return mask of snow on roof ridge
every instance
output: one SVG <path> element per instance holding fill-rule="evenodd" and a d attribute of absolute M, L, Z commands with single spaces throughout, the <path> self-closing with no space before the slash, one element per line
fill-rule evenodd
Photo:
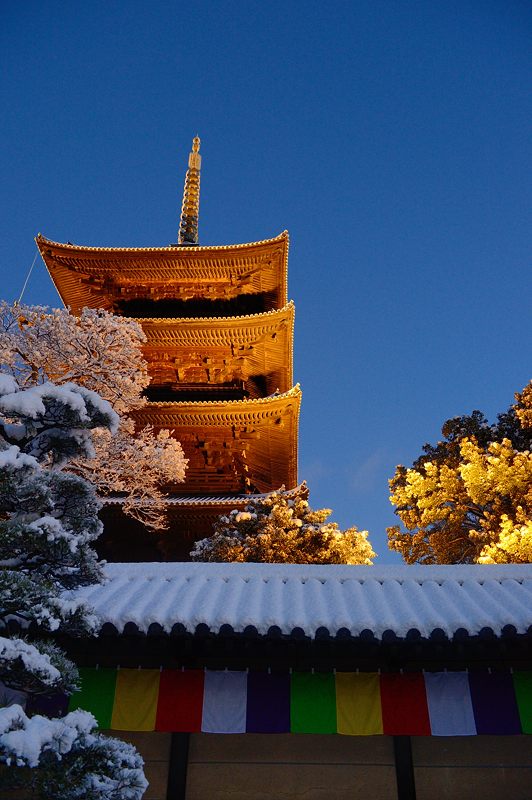
<path fill-rule="evenodd" d="M 320 628 L 326 628 L 333 637 L 340 629 L 347 629 L 354 637 L 369 629 L 379 638 L 389 629 L 402 638 L 413 628 L 427 638 L 435 629 L 442 629 L 449 638 L 461 628 L 476 636 L 485 628 L 490 628 L 499 636 L 509 624 L 519 633 L 526 633 L 532 624 L 532 565 L 492 565 L 424 566 L 391 565 L 375 566 L 148 562 L 144 563 L 113 563 L 105 566 L 107 581 L 101 585 L 85 587 L 69 594 L 84 599 L 92 606 L 101 624 L 110 623 L 121 633 L 129 621 L 145 632 L 155 622 L 169 634 L 177 623 L 193 634 L 199 624 L 216 633 L 227 624 L 237 633 L 252 625 L 263 635 L 274 625 L 288 635 L 297 627 L 313 638 Z"/>
<path fill-rule="evenodd" d="M 152 562 L 115 562 L 106 564 L 105 572 L 113 576 L 121 574 L 143 575 L 150 573 L 157 575 L 195 573 L 204 572 L 214 577 L 226 574 L 235 575 L 241 574 L 246 577 L 286 574 L 287 577 L 295 578 L 307 575 L 311 577 L 322 577 L 328 580 L 343 579 L 383 581 L 387 580 L 424 582 L 438 580 L 476 580 L 480 582 L 490 580 L 527 579 L 532 580 L 532 564 L 514 564 L 424 565 L 342 565 L 250 563 Z"/>

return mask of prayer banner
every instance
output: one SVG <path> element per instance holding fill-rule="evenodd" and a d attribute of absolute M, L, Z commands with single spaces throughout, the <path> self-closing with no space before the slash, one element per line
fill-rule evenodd
<path fill-rule="evenodd" d="M 111 728 L 115 730 L 132 731 L 155 731 L 155 724 L 158 699 L 160 670 L 121 669 L 117 671 L 115 696 L 111 721 Z"/>
<path fill-rule="evenodd" d="M 103 729 L 110 728 L 115 697 L 117 671 L 113 669 L 96 669 L 79 668 L 81 690 L 73 695 L 70 699 L 68 711 L 72 711 L 80 708 L 91 712 L 97 720 L 99 727 Z"/>
<path fill-rule="evenodd" d="M 430 735 L 430 725 L 424 681 L 422 673 L 415 673 L 395 674 L 391 673 L 381 675 L 381 700 L 383 720 L 383 732 L 387 735 Z"/>
<path fill-rule="evenodd" d="M 466 672 L 444 672 L 442 673 L 425 673 L 424 680 L 427 697 L 431 731 L 432 735 L 445 736 L 476 735 L 475 720 L 469 686 L 468 676 Z"/>
<path fill-rule="evenodd" d="M 177 671 L 169 670 L 162 670 L 160 676 L 158 702 L 156 720 L 156 730 L 170 732 L 197 732 L 201 731 L 204 689 L 204 672 L 200 670 Z"/>
<path fill-rule="evenodd" d="M 23 709 L 26 707 L 27 699 L 27 693 L 21 690 L 17 690 L 6 686 L 1 680 L 0 682 L 0 708 L 15 705 L 20 705 Z"/>
<path fill-rule="evenodd" d="M 26 712 L 29 716 L 40 715 L 51 718 L 64 716 L 67 712 L 69 703 L 69 699 L 65 693 L 57 693 L 51 696 L 41 695 L 33 695 L 29 694 L 26 705 Z"/>
<path fill-rule="evenodd" d="M 484 671 L 468 672 L 355 673 L 267 672 L 180 670 L 81 669 L 81 690 L 70 697 L 68 709 L 83 708 L 94 713 L 100 727 L 128 731 L 145 731 L 231 733 L 335 733 L 354 736 L 361 735 L 463 736 L 484 734 L 499 735 L 532 733 L 532 672 Z M 30 713 L 66 712 L 66 699 L 64 695 L 55 698 L 40 698 L 30 706 Z M 9 696 L 5 692 L 3 705 L 9 705 Z"/>
<path fill-rule="evenodd" d="M 381 697 L 379 675 L 375 673 L 337 673 L 335 682 L 337 714 L 337 732 L 346 735 L 374 735 L 383 733 Z"/>
<path fill-rule="evenodd" d="M 221 733 L 244 733 L 246 728 L 247 673 L 235 671 L 206 671 L 205 676 L 202 722 L 201 728 L 202 732 Z"/>
<path fill-rule="evenodd" d="M 247 701 L 246 732 L 261 733 L 290 733 L 290 675 L 280 673 L 252 672 L 248 674 L 247 691 Z"/>
<path fill-rule="evenodd" d="M 336 711 L 335 676 L 331 673 L 302 673 L 296 672 L 291 675 L 291 703 L 290 707 L 291 727 L 291 733 L 336 733 Z"/>
<path fill-rule="evenodd" d="M 470 674 L 469 681 L 477 732 L 479 734 L 508 735 L 521 733 L 521 726 L 511 673 L 504 672 L 486 673 L 479 672 Z"/>
<path fill-rule="evenodd" d="M 523 733 L 532 734 L 532 672 L 516 672 L 513 676 L 514 687 L 521 723 L 521 728 Z"/>

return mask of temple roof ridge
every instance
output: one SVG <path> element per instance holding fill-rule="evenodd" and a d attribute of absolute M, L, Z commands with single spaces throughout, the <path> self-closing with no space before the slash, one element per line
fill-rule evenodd
<path fill-rule="evenodd" d="M 49 239 L 39 232 L 35 238 L 37 246 L 41 245 L 49 245 L 70 250 L 80 250 L 84 252 L 129 252 L 134 253 L 167 252 L 179 256 L 185 253 L 216 251 L 238 250 L 257 246 L 272 244 L 286 240 L 289 241 L 289 233 L 286 229 L 274 237 L 256 241 L 226 245 L 191 245 L 181 248 L 174 245 L 164 246 L 138 247 L 108 247 L 79 245 L 68 242 L 64 243 Z"/>
<path fill-rule="evenodd" d="M 239 494 L 214 496 L 210 495 L 199 495 L 165 496 L 162 501 L 170 506 L 210 506 L 227 505 L 233 503 L 237 506 L 242 507 L 252 501 L 265 499 L 278 492 L 283 491 L 283 495 L 291 499 L 300 495 L 306 498 L 308 494 L 308 488 L 305 480 L 290 489 L 280 486 L 267 492 L 251 492 Z M 125 497 L 109 495 L 99 498 L 104 505 L 122 505 L 127 502 Z M 143 505 L 149 505 L 161 501 L 143 500 Z"/>
<path fill-rule="evenodd" d="M 223 323 L 229 326 L 236 324 L 248 322 L 259 322 L 263 319 L 277 315 L 281 316 L 289 310 L 295 309 L 295 305 L 293 300 L 289 300 L 285 305 L 280 308 L 271 309 L 267 311 L 237 316 L 182 317 L 136 317 L 135 321 L 141 324 L 145 323 L 152 324 L 160 323 L 169 325 L 173 323 L 195 323 L 204 324 Z"/>
<path fill-rule="evenodd" d="M 321 634 L 341 638 L 343 648 L 350 636 L 374 645 L 373 640 L 394 641 L 386 638 L 392 631 L 396 638 L 407 639 L 410 631 L 415 631 L 414 642 L 434 636 L 440 651 L 429 661 L 431 670 L 441 657 L 442 633 L 451 640 L 456 635 L 458 644 L 465 642 L 459 631 L 480 639 L 483 649 L 490 636 L 505 637 L 510 625 L 515 633 L 526 635 L 530 628 L 530 593 L 532 589 L 532 564 L 476 565 L 424 565 L 388 564 L 375 566 L 334 564 L 214 563 L 150 563 L 112 563 L 105 566 L 106 582 L 77 589 L 68 596 L 84 600 L 93 608 L 100 627 L 107 621 L 121 634 L 128 622 L 134 622 L 139 632 L 148 633 L 150 624 L 157 623 L 169 634 L 177 623 L 189 634 L 197 633 L 201 624 L 213 635 L 228 629 L 241 634 L 253 626 L 258 634 L 267 636 L 274 626 L 284 635 L 298 642 L 305 636 L 315 639 Z M 482 650 L 474 648 L 473 668 Z M 308 650 L 311 664 L 317 652 Z M 463 650 L 457 659 L 465 664 Z"/>
<path fill-rule="evenodd" d="M 46 266 L 62 300 L 76 314 L 85 306 L 115 311 L 118 304 L 131 301 L 154 300 L 233 299 L 242 295 L 262 294 L 264 298 L 262 306 L 253 310 L 261 311 L 284 306 L 287 301 L 287 282 L 289 239 L 287 231 L 274 238 L 254 243 L 205 247 L 100 248 L 91 246 L 56 243 L 39 235 L 36 242 Z M 142 316 L 150 313 L 146 308 Z M 253 306 L 241 310 L 252 310 Z"/>
<path fill-rule="evenodd" d="M 235 407 L 240 405 L 249 407 L 266 405 L 292 398 L 300 398 L 302 391 L 299 383 L 296 383 L 292 388 L 285 392 L 272 394 L 265 397 L 228 400 L 188 401 L 149 401 L 149 407 L 155 409 L 175 409 L 176 411 L 183 407 L 190 406 L 197 410 L 215 411 L 219 408 L 229 405 Z M 142 412 L 147 407 L 144 407 L 138 411 Z"/>

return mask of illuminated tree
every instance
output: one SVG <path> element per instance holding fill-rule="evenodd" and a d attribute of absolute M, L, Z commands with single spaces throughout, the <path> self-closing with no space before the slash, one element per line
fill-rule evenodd
<path fill-rule="evenodd" d="M 389 546 L 400 553 L 408 563 L 532 562 L 532 472 L 531 383 L 521 394 L 516 395 L 517 405 L 498 417 L 497 423 L 490 425 L 478 410 L 469 415 L 448 420 L 442 428 L 444 439 L 434 446 L 428 444 L 423 447 L 423 453 L 410 468 L 399 466 L 390 482 L 391 501 L 406 530 L 397 525 L 388 529 Z"/>
<path fill-rule="evenodd" d="M 161 485 L 183 481 L 186 465 L 181 445 L 166 430 L 155 434 L 150 426 L 137 431 L 129 413 L 142 407 L 147 402 L 142 393 L 149 383 L 147 368 L 141 349 L 145 336 L 140 326 L 133 320 L 112 315 L 103 310 L 84 309 L 77 318 L 66 310 L 12 305 L 0 302 L 0 370 L 13 376 L 23 389 L 50 381 L 59 384 L 72 382 L 97 392 L 110 403 L 120 417 L 120 428 L 114 437 L 105 428 L 94 432 L 94 457 L 73 459 L 69 468 L 94 483 L 101 495 L 121 495 L 124 499 L 123 511 L 153 528 L 165 526 L 165 504 Z"/>
<path fill-rule="evenodd" d="M 522 392 L 516 394 L 516 399 L 515 412 L 520 421 L 522 428 L 532 428 L 532 380 L 523 390 Z"/>
<path fill-rule="evenodd" d="M 330 509 L 312 510 L 306 499 L 300 496 L 293 497 L 281 490 L 269 495 L 251 500 L 243 511 L 235 510 L 223 516 L 215 523 L 213 536 L 197 542 L 190 556 L 196 561 L 325 564 L 370 564 L 375 554 L 367 539 L 368 531 L 359 531 L 354 527 L 344 531 L 340 530 L 337 523 L 327 521 L 331 513 Z"/>

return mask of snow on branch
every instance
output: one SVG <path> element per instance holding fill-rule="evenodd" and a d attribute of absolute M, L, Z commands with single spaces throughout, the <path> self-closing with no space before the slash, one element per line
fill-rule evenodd
<path fill-rule="evenodd" d="M 0 760 L 8 766 L 26 767 L 33 768 L 25 785 L 37 785 L 42 792 L 41 796 L 60 797 L 64 800 L 83 798 L 87 800 L 140 800 L 148 785 L 143 773 L 143 761 L 132 745 L 94 733 L 96 721 L 90 713 L 78 709 L 59 719 L 49 719 L 39 715 L 28 717 L 20 705 L 15 704 L 0 710 Z M 50 793 L 44 794 L 47 787 Z"/>
<path fill-rule="evenodd" d="M 101 495 L 120 495 L 124 500 L 124 512 L 153 528 L 166 528 L 165 496 L 161 486 L 183 482 L 187 463 L 180 443 L 167 431 L 156 432 L 149 426 L 137 431 L 129 413 L 145 406 L 144 392 L 150 381 L 142 351 L 146 338 L 139 324 L 134 320 L 115 316 L 103 310 L 84 309 L 77 318 L 66 309 L 50 309 L 41 307 L 15 306 L 0 302 L 0 368 L 5 374 L 0 383 L 0 403 L 5 402 L 5 412 L 14 401 L 8 398 L 17 391 L 17 385 L 33 392 L 25 397 L 27 417 L 47 403 L 47 413 L 51 420 L 54 415 L 53 396 L 43 388 L 53 382 L 62 386 L 55 387 L 56 396 L 75 383 L 86 404 L 92 404 L 103 415 L 108 414 L 108 403 L 121 419 L 117 433 L 115 422 L 87 437 L 81 424 L 71 438 L 72 450 L 69 454 L 69 469 L 94 483 Z M 57 451 L 61 445 L 59 432 L 55 428 L 35 442 L 37 455 L 46 448 Z M 12 440 L 23 438 L 27 428 L 16 430 L 15 421 L 7 420 L 5 427 Z M 62 396 L 62 405 L 79 403 L 78 397 Z"/>

